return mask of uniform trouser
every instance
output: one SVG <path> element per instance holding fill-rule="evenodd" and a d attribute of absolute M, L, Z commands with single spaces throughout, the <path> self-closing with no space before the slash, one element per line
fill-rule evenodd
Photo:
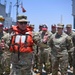
<path fill-rule="evenodd" d="M 2 54 L 0 54 L 0 75 L 3 73 L 3 69 L 2 60 Z"/>
<path fill-rule="evenodd" d="M 58 58 L 58 57 L 52 54 L 51 53 L 52 65 L 52 75 L 58 75 L 58 69 L 60 64 L 61 74 L 62 75 L 66 75 L 67 73 L 68 61 L 68 54 L 64 54 L 63 56 Z"/>
<path fill-rule="evenodd" d="M 73 57 L 73 74 L 75 75 L 75 50 L 74 48 Z"/>
<path fill-rule="evenodd" d="M 33 68 L 38 68 L 38 54 L 34 54 L 34 63 Z"/>
<path fill-rule="evenodd" d="M 38 68 L 41 74 L 42 71 L 43 65 L 44 64 L 45 65 L 45 69 L 47 73 L 50 73 L 51 66 L 50 57 L 50 48 L 42 50 L 40 50 L 39 55 L 39 57 L 38 62 L 39 60 Z"/>
<path fill-rule="evenodd" d="M 2 59 L 3 71 L 4 74 L 7 75 L 10 73 L 10 63 L 11 53 L 9 51 L 5 51 L 2 55 L 3 59 Z"/>
<path fill-rule="evenodd" d="M 20 53 L 19 58 L 18 60 L 18 53 L 12 53 L 12 64 L 11 62 L 12 66 L 11 70 L 10 75 L 32 75 L 31 68 L 32 70 L 32 65 L 33 53 Z"/>
<path fill-rule="evenodd" d="M 68 59 L 70 67 L 74 66 L 73 65 L 73 53 L 68 53 Z"/>
<path fill-rule="evenodd" d="M 10 72 L 10 57 L 11 55 L 9 51 L 5 51 L 1 54 L 0 59 L 0 75 L 4 73 L 6 75 L 8 75 Z"/>
<path fill-rule="evenodd" d="M 73 68 L 73 75 L 75 75 L 75 68 Z"/>

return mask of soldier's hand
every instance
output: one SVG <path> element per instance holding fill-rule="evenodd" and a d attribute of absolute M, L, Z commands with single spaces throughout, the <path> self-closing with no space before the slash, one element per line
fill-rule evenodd
<path fill-rule="evenodd" d="M 46 34 L 43 39 L 43 43 L 46 43 L 48 39 L 48 36 Z"/>

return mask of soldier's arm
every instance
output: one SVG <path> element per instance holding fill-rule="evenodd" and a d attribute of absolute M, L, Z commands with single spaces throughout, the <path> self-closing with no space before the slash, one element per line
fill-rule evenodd
<path fill-rule="evenodd" d="M 66 39 L 66 47 L 68 52 L 72 52 L 73 44 L 72 39 L 68 36 Z"/>
<path fill-rule="evenodd" d="M 33 40 L 35 44 L 39 43 L 40 39 L 39 32 L 33 32 L 32 34 Z"/>
<path fill-rule="evenodd" d="M 73 45 L 75 48 L 75 35 L 72 36 Z"/>
<path fill-rule="evenodd" d="M 10 40 L 10 36 L 7 32 L 6 36 L 5 34 L 3 38 L 4 39 L 5 45 L 5 49 L 9 50 L 7 49 L 9 49 Z"/>
<path fill-rule="evenodd" d="M 41 38 L 39 34 L 39 32 L 35 32 L 34 34 L 33 32 L 33 40 L 36 45 L 41 48 L 47 48 L 47 45 L 42 42 L 41 43 Z"/>
<path fill-rule="evenodd" d="M 52 35 L 52 34 L 53 33 L 49 32 L 48 36 L 48 40 L 47 43 L 49 41 Z"/>
<path fill-rule="evenodd" d="M 48 44 L 52 49 L 53 45 L 53 35 L 51 35 L 48 40 Z"/>

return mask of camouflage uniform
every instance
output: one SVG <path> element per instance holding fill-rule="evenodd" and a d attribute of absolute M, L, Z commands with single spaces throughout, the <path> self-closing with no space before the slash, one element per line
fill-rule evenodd
<path fill-rule="evenodd" d="M 33 56 L 33 52 L 32 51 L 30 52 L 10 52 L 12 53 L 11 56 L 11 61 L 12 67 L 11 68 L 10 75 L 32 75 L 31 68 L 32 70 L 32 64 Z M 27 16 L 22 15 L 18 15 L 20 16 L 17 16 L 18 24 L 19 29 L 17 28 L 18 31 L 14 31 L 12 35 L 13 37 L 14 33 L 16 33 L 17 32 L 22 35 L 24 35 L 26 33 L 25 30 L 26 26 L 28 26 L 28 24 L 26 24 L 30 21 L 27 21 Z M 26 39 L 24 38 L 21 40 L 23 41 Z M 24 30 L 23 27 L 20 27 L 23 25 L 24 26 Z M 25 32 L 22 33 L 23 30 Z M 11 27 L 14 29 L 13 27 L 15 26 Z M 19 30 L 20 32 L 18 32 Z M 20 25 L 20 26 L 19 27 L 19 25 Z M 21 30 L 20 31 L 20 29 L 21 29 Z M 12 39 L 12 38 L 11 37 L 11 39 Z M 32 42 L 33 42 L 33 41 L 32 40 Z M 23 47 L 24 49 L 24 46 Z M 31 48 L 32 50 L 32 47 Z M 19 55 L 19 53 L 20 53 L 20 54 Z"/>
<path fill-rule="evenodd" d="M 67 70 L 68 64 L 67 65 L 68 61 L 68 54 L 67 49 L 69 51 L 72 47 L 72 45 L 71 40 L 67 34 L 63 33 L 60 35 L 58 35 L 58 31 L 54 34 L 53 34 L 49 41 L 49 44 L 51 48 L 51 53 L 52 67 L 52 75 L 58 75 L 57 72 L 58 74 L 58 69 L 60 64 L 61 74 L 62 75 L 66 75 L 67 74 Z M 62 26 L 58 26 L 60 28 L 64 28 Z"/>
<path fill-rule="evenodd" d="M 34 43 L 33 50 L 34 50 L 33 53 L 33 68 L 34 72 L 37 72 L 38 66 L 38 46 L 35 44 Z"/>
<path fill-rule="evenodd" d="M 73 35 L 72 39 L 74 47 L 73 56 L 73 74 L 75 75 L 75 35 Z"/>
<path fill-rule="evenodd" d="M 69 28 L 71 30 L 66 31 L 66 33 L 69 37 L 70 35 L 71 40 L 74 34 L 75 36 L 75 32 L 73 31 L 72 30 L 72 25 L 71 24 L 67 24 L 66 26 L 67 30 Z M 73 59 L 73 49 L 75 48 L 72 48 L 68 53 L 68 59 L 70 67 L 74 66 L 73 65 L 73 61 L 72 63 Z"/>
<path fill-rule="evenodd" d="M 12 64 L 11 72 L 10 72 L 10 75 L 32 75 L 32 61 L 33 61 L 33 51 L 30 52 L 19 52 L 20 53 L 20 55 L 18 55 L 18 52 L 16 51 L 16 52 L 14 52 L 12 51 L 12 55 L 11 55 L 11 64 Z M 21 30 L 20 29 L 18 33 L 20 32 L 21 35 L 24 35 L 26 32 L 25 32 L 25 27 L 27 29 L 26 27 L 28 26 L 29 27 L 27 24 L 29 22 L 27 21 L 27 16 L 21 15 L 16 18 L 18 19 L 18 24 L 19 24 L 17 28 L 19 27 Z M 29 42 L 27 43 L 28 44 L 28 43 L 32 45 L 30 46 L 32 50 L 33 43 L 35 42 L 36 44 L 40 44 L 38 43 L 39 41 L 38 41 L 39 37 L 37 39 L 36 34 L 33 33 L 31 36 L 32 36 L 33 39 L 29 41 Z M 21 26 L 24 26 L 24 29 L 23 30 Z M 27 33 L 30 31 L 31 32 L 31 30 L 28 31 Z M 23 46 L 23 49 L 24 47 L 26 48 L 25 46 Z M 21 24 L 24 24 L 24 25 L 21 25 Z M 24 33 L 21 32 L 24 31 Z M 18 59 L 18 56 L 19 56 L 19 59 Z M 23 39 L 25 39 L 24 37 Z M 24 41 L 24 40 L 21 40 Z M 18 31 L 18 29 L 17 30 Z M 19 26 L 20 25 L 20 26 Z M 14 29 L 14 28 L 13 28 Z M 28 28 L 29 29 L 29 28 Z M 21 30 L 22 30 L 22 31 Z M 17 39 L 16 39 L 17 40 Z"/>
<path fill-rule="evenodd" d="M 45 42 L 43 41 L 45 36 L 49 36 L 47 37 L 50 38 L 52 34 L 48 31 L 45 32 L 45 33 L 42 31 L 40 31 L 39 34 L 41 41 L 40 39 L 40 43 L 42 43 L 42 46 L 44 44 L 48 46 L 45 48 L 44 47 L 42 48 L 39 47 L 38 56 L 39 59 L 37 60 L 39 61 L 38 66 L 39 72 L 42 73 L 43 63 L 45 66 L 45 68 L 44 68 L 46 72 L 46 73 L 50 73 L 51 68 L 50 57 L 50 50 L 51 50 L 47 43 L 47 41 Z"/>
<path fill-rule="evenodd" d="M 0 63 L 1 65 L 0 69 L 1 67 L 3 71 L 2 72 L 6 75 L 8 75 L 10 72 L 10 59 L 11 53 L 9 51 L 9 47 L 10 39 L 9 34 L 3 31 L 3 33 L 0 33 L 0 39 L 2 39 L 3 39 L 5 44 L 5 48 L 1 50 L 3 51 L 0 52 L 1 59 Z M 0 40 L 1 41 L 3 40 Z M 1 71 L 0 70 L 0 72 L 1 72 Z"/>
<path fill-rule="evenodd" d="M 38 55 L 37 57 L 38 50 L 38 46 L 35 44 L 34 43 L 33 50 L 33 70 L 35 73 L 38 68 L 37 65 L 38 67 L 37 63 L 38 65 Z M 38 33 L 34 31 L 34 24 L 30 24 L 29 26 L 31 27 L 32 33 L 36 35 Z"/>

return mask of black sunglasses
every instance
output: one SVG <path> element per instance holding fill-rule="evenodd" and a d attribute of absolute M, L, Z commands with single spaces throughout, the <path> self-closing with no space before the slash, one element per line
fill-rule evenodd
<path fill-rule="evenodd" d="M 21 25 L 26 24 L 28 23 L 26 22 L 19 22 Z"/>

